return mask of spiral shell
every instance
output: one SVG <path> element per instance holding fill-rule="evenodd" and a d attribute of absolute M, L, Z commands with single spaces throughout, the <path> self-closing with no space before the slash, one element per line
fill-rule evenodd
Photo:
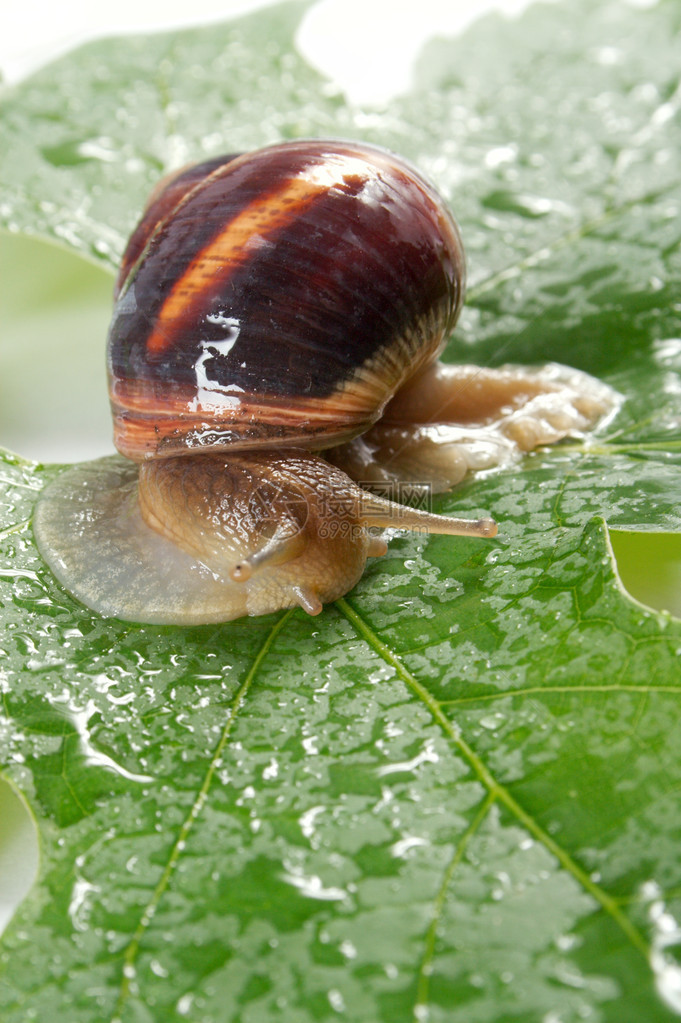
<path fill-rule="evenodd" d="M 125 253 L 108 346 L 108 363 L 115 443 L 121 453 L 137 461 L 197 451 L 289 446 L 321 449 L 359 435 L 378 419 L 385 405 L 404 382 L 437 357 L 458 317 L 464 290 L 464 254 L 456 224 L 436 191 L 407 162 L 377 147 L 342 141 L 302 141 L 271 146 L 251 154 L 225 157 L 182 172 L 154 196 Z"/>

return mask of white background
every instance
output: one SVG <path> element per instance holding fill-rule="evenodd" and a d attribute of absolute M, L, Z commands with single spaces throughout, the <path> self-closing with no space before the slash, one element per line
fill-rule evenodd
<path fill-rule="evenodd" d="M 499 9 L 512 16 L 527 7 L 528 0 L 348 0 L 319 0 L 305 17 L 299 34 L 298 45 L 308 60 L 341 85 L 349 97 L 361 103 L 382 103 L 409 86 L 411 64 L 426 39 L 435 34 L 454 35 L 488 10 Z M 94 36 L 168 28 L 227 18 L 270 5 L 270 0 L 175 0 L 119 0 L 115 3 L 86 3 L 75 0 L 0 0 L 0 69 L 6 82 L 12 83 L 51 58 Z"/>

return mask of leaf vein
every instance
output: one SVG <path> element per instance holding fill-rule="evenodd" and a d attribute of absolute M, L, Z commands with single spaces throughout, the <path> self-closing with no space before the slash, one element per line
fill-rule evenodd
<path fill-rule="evenodd" d="M 32 519 L 29 517 L 21 522 L 0 531 L 0 542 L 6 539 L 11 535 L 22 532 L 30 526 Z"/>
<path fill-rule="evenodd" d="M 496 800 L 496 795 L 489 791 L 480 808 L 457 844 L 452 857 L 444 873 L 442 883 L 434 901 L 433 914 L 426 934 L 424 951 L 418 973 L 416 1003 L 414 1007 L 414 1019 L 415 1023 L 424 1017 L 427 1006 L 430 982 L 430 972 L 434 957 L 438 926 L 444 909 L 448 891 L 457 868 L 462 861 L 469 843 L 477 832 Z"/>
<path fill-rule="evenodd" d="M 142 912 L 139 922 L 123 954 L 122 978 L 116 1008 L 111 1023 L 120 1023 L 123 1006 L 131 994 L 131 979 L 134 975 L 136 961 L 143 938 L 155 914 L 185 847 L 187 839 L 207 799 L 214 775 L 230 736 L 235 719 L 258 672 L 273 643 L 294 611 L 290 610 L 275 623 L 259 649 L 247 674 L 230 705 L 227 719 L 206 771 L 202 785 L 180 828 L 163 871 L 150 899 Z"/>
<path fill-rule="evenodd" d="M 647 695 L 654 692 L 667 693 L 681 693 L 681 686 L 677 685 L 635 684 L 618 683 L 531 686 L 491 693 L 484 693 L 473 696 L 461 697 L 439 701 L 440 706 L 457 706 L 520 696 L 551 694 L 594 693 L 610 694 L 615 693 L 637 693 Z"/>
<path fill-rule="evenodd" d="M 672 192 L 681 185 L 681 181 L 675 180 L 662 187 L 632 198 L 604 210 L 600 215 L 558 235 L 553 240 L 542 245 L 516 262 L 501 270 L 495 271 L 467 291 L 467 303 L 474 305 L 479 296 L 507 280 L 518 276 L 523 270 L 528 269 L 566 247 L 587 237 L 625 213 L 639 205 L 653 202 Z"/>
<path fill-rule="evenodd" d="M 394 668 L 400 678 L 425 705 L 446 736 L 450 739 L 487 789 L 547 850 L 558 862 L 601 907 L 618 926 L 637 951 L 648 961 L 649 957 L 648 944 L 635 926 L 623 912 L 615 899 L 599 886 L 559 843 L 554 840 L 534 818 L 495 777 L 482 759 L 467 742 L 460 730 L 444 713 L 439 702 L 427 689 L 406 667 L 399 656 L 379 638 L 368 623 L 348 602 L 344 597 L 336 602 L 338 607 L 358 633 L 371 645 L 375 652 Z"/>

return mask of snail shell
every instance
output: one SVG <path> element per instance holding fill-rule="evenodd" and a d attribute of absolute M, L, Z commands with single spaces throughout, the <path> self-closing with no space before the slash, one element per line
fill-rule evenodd
<path fill-rule="evenodd" d="M 519 452 L 588 427 L 608 408 L 609 394 L 588 377 L 554 368 L 531 372 L 442 366 L 436 361 L 462 308 L 465 258 L 456 223 L 433 187 L 409 163 L 377 147 L 342 141 L 302 141 L 275 145 L 247 155 L 230 154 L 183 170 L 158 186 L 123 255 L 108 346 L 108 369 L 117 456 L 70 469 L 46 488 L 33 520 L 38 545 L 56 576 L 71 593 L 98 613 L 135 621 L 191 624 L 265 613 L 298 604 L 311 615 L 354 587 L 368 559 L 387 550 L 377 531 L 389 527 L 493 537 L 497 526 L 489 519 L 470 521 L 430 514 L 370 495 L 350 477 L 379 483 L 407 478 L 446 489 L 470 468 L 484 468 L 516 458 Z M 330 449 L 334 465 L 315 452 Z"/>
<path fill-rule="evenodd" d="M 278 145 L 202 167 L 171 181 L 154 201 L 124 256 L 120 287 L 109 335 L 108 364 L 116 448 L 134 461 L 195 451 L 238 450 L 255 446 L 325 448 L 362 433 L 379 418 L 386 403 L 405 380 L 437 357 L 456 321 L 464 294 L 464 254 L 456 224 L 437 193 L 408 163 L 375 147 L 344 142 L 308 141 Z"/>

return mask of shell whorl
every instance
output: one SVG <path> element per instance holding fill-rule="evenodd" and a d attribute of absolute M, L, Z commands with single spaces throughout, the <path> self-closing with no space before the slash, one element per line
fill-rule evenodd
<path fill-rule="evenodd" d="M 152 201 L 126 252 L 109 338 L 108 363 L 116 447 L 133 460 L 230 447 L 276 446 L 327 447 L 367 430 L 402 383 L 438 355 L 457 318 L 463 298 L 464 258 L 457 227 L 436 191 L 407 163 L 382 149 L 347 142 L 311 141 L 280 144 L 242 156 L 222 158 L 176 176 Z"/>

